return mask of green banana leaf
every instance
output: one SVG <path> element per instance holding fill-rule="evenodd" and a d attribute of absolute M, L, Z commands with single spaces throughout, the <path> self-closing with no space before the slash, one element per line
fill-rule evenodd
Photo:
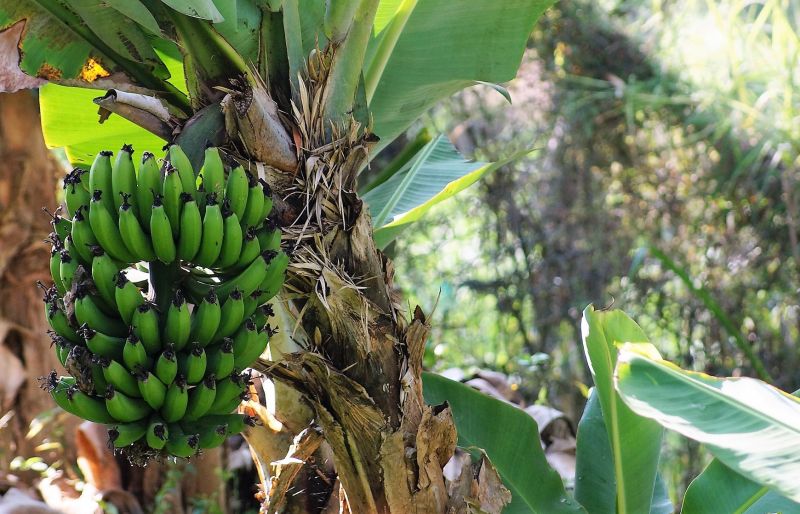
<path fill-rule="evenodd" d="M 21 70 L 31 76 L 52 80 L 57 79 L 91 82 L 85 70 L 98 69 L 88 63 L 96 61 L 92 58 L 93 49 L 91 45 L 84 39 L 61 24 L 56 16 L 49 13 L 36 2 L 32 0 L 20 0 L 13 2 L 3 2 L 0 6 L 0 30 L 5 30 L 19 22 L 25 23 L 24 33 L 18 45 L 21 58 L 19 65 Z M 120 70 L 110 62 L 103 62 L 104 72 L 115 72 Z"/>
<path fill-rule="evenodd" d="M 681 514 L 714 514 L 721 512 L 740 514 L 762 514 L 768 512 L 795 513 L 800 511 L 800 503 L 796 503 L 763 486 L 752 481 L 734 471 L 715 459 L 706 468 L 699 476 L 692 481 L 685 494 Z"/>
<path fill-rule="evenodd" d="M 500 161 L 492 163 L 465 160 L 446 137 L 440 135 L 426 145 L 389 179 L 363 195 L 364 200 L 371 210 L 375 227 L 375 240 L 379 248 L 383 248 L 387 245 L 412 223 L 418 221 L 433 206 L 454 196 L 487 174 L 514 160 L 530 154 L 528 151 L 518 153 Z"/>
<path fill-rule="evenodd" d="M 164 4 L 181 13 L 189 16 L 207 20 L 217 23 L 222 22 L 224 19 L 213 0 L 161 0 Z M 229 3 L 235 3 L 231 0 L 228 0 Z"/>
<path fill-rule="evenodd" d="M 258 63 L 261 39 L 262 12 L 255 0 L 213 0 L 223 20 L 219 22 L 215 22 L 214 27 L 243 58 L 247 62 Z"/>
<path fill-rule="evenodd" d="M 50 1 L 21 0 L 13 2 L 3 2 L 0 6 L 0 29 L 4 29 L 20 21 L 26 23 L 24 35 L 19 44 L 21 55 L 20 69 L 29 75 L 59 82 L 70 81 L 87 84 L 116 72 L 121 72 L 144 87 L 157 88 L 159 80 L 167 77 L 166 69 L 154 51 L 142 27 L 146 27 L 148 32 L 152 32 L 154 20 L 137 8 L 137 3 L 125 4 L 125 17 L 113 6 L 114 2 L 99 2 L 92 0 L 76 0 Z M 126 79 L 118 75 L 113 78 L 117 83 L 125 83 Z M 135 16 L 138 23 L 130 23 L 129 15 Z M 150 79 L 141 81 L 145 77 Z"/>
<path fill-rule="evenodd" d="M 655 487 L 662 434 L 662 429 L 658 424 L 635 413 L 624 403 L 614 388 L 613 375 L 617 357 L 617 344 L 632 342 L 654 355 L 658 354 L 638 325 L 620 310 L 597 311 L 590 305 L 583 313 L 582 332 L 584 348 L 594 381 L 610 445 L 616 483 L 616 513 L 621 514 L 637 514 L 650 512 Z M 600 498 L 603 506 L 607 505 L 609 500 Z"/>
<path fill-rule="evenodd" d="M 123 143 L 132 145 L 137 152 L 149 151 L 158 155 L 166 142 L 160 138 L 119 116 L 111 115 L 101 126 L 98 122 L 97 106 L 91 100 L 99 95 L 97 90 L 48 84 L 40 88 L 40 107 L 42 119 L 42 128 L 46 144 L 51 148 L 65 147 L 68 159 L 74 165 L 88 169 L 97 153 L 102 150 L 118 151 Z"/>
<path fill-rule="evenodd" d="M 425 400 L 430 404 L 449 402 L 458 432 L 458 445 L 466 448 L 473 447 L 482 448 L 512 494 L 512 502 L 503 510 L 504 514 L 548 514 L 587 513 L 584 509 L 568 496 L 559 475 L 549 466 L 543 452 L 536 423 L 527 413 L 516 407 L 485 395 L 465 385 L 431 373 L 423 373 L 423 385 Z"/>
<path fill-rule="evenodd" d="M 585 408 L 578 426 L 576 461 L 575 499 L 581 503 L 587 511 L 593 514 L 616 514 L 616 484 L 613 457 L 596 388 L 592 388 Z M 672 514 L 674 509 L 661 476 L 657 474 L 653 497 L 650 507 L 650 514 Z"/>
<path fill-rule="evenodd" d="M 800 400 L 761 381 L 750 378 L 716 378 L 700 373 L 685 371 L 674 365 L 651 355 L 645 355 L 635 346 L 626 346 L 621 350 L 616 372 L 616 387 L 627 405 L 640 415 L 653 419 L 665 427 L 704 444 L 721 463 L 754 482 L 769 487 L 793 501 L 800 502 L 800 457 Z"/>
<path fill-rule="evenodd" d="M 614 475 L 614 462 L 607 431 L 600 405 L 599 396 L 596 388 L 592 388 L 578 426 L 576 456 L 575 498 L 589 512 L 596 514 L 616 514 L 616 481 Z"/>
<path fill-rule="evenodd" d="M 496 83 L 508 81 L 514 78 L 532 27 L 544 10 L 552 4 L 554 0 L 383 0 L 380 4 L 364 68 L 367 96 L 374 119 L 374 131 L 381 139 L 379 148 L 389 143 L 431 106 L 454 93 L 479 81 Z"/>
<path fill-rule="evenodd" d="M 104 0 L 107 5 L 130 19 L 149 31 L 154 34 L 159 34 L 161 30 L 156 20 L 148 9 L 138 0 Z"/>

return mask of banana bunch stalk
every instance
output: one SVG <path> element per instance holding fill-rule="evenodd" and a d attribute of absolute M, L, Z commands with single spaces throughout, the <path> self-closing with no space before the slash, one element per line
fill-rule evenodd
<path fill-rule="evenodd" d="M 245 370 L 266 350 L 272 330 L 267 322 L 272 310 L 265 304 L 281 289 L 289 259 L 280 247 L 280 231 L 267 219 L 273 207 L 270 188 L 237 164 L 230 166 L 217 148 L 207 148 L 201 170 L 194 170 L 181 147 L 171 146 L 162 162 L 146 151 L 136 167 L 133 148 L 126 144 L 116 155 L 100 151 L 89 170 L 75 169 L 64 178 L 65 215 L 52 214 L 53 231 L 50 235 L 52 286 L 41 284 L 53 347 L 69 375 L 59 377 L 55 370 L 42 382 L 60 408 L 93 422 L 107 424 L 110 444 L 126 453 L 135 463 L 159 456 L 190 457 L 205 449 L 220 445 L 227 436 L 242 431 L 252 420 L 235 412 L 246 392 L 250 377 Z"/>

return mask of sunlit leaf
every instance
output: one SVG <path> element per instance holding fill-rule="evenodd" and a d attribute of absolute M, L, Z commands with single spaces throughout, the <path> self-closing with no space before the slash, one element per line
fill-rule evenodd
<path fill-rule="evenodd" d="M 102 150 L 118 151 L 123 144 L 131 144 L 137 152 L 148 151 L 158 154 L 166 142 L 136 125 L 116 115 L 111 115 L 102 125 L 98 123 L 97 107 L 91 100 L 99 95 L 97 90 L 61 86 L 49 84 L 40 88 L 40 107 L 42 115 L 42 128 L 47 145 L 52 148 L 65 147 L 70 162 L 74 165 L 89 166 L 98 152 Z"/>
<path fill-rule="evenodd" d="M 800 512 L 800 505 L 782 496 L 766 487 L 756 483 L 729 468 L 715 458 L 699 476 L 692 481 L 686 492 L 681 512 L 683 514 L 715 514 L 719 512 L 727 512 L 743 514 L 762 514 L 768 512 L 778 512 L 787 513 Z"/>
<path fill-rule="evenodd" d="M 770 487 L 794 501 L 800 501 L 800 457 L 800 400 L 761 381 L 750 378 L 716 378 L 700 373 L 685 371 L 668 362 L 642 354 L 635 348 L 626 346 L 621 351 L 616 373 L 618 390 L 629 407 L 639 414 L 653 419 L 665 427 L 706 445 L 710 452 L 725 465 L 753 481 Z"/>
<path fill-rule="evenodd" d="M 368 93 L 374 87 L 374 94 L 368 96 L 375 122 L 374 131 L 381 139 L 381 146 L 387 144 L 404 130 L 426 110 L 440 100 L 477 81 L 500 83 L 514 78 L 532 27 L 543 11 L 552 4 L 553 0 L 420 0 L 412 2 L 413 10 L 408 17 L 395 44 L 388 44 L 382 33 L 391 29 L 392 17 L 404 14 L 396 0 L 383 1 L 376 20 L 376 27 L 364 67 L 371 72 L 365 76 Z"/>
<path fill-rule="evenodd" d="M 458 432 L 459 445 L 466 448 L 475 447 L 483 449 L 499 473 L 505 485 L 512 493 L 512 502 L 503 510 L 504 514 L 539 514 L 586 513 L 584 509 L 567 495 L 559 475 L 548 465 L 542 449 L 537 426 L 532 417 L 517 407 L 485 395 L 465 385 L 431 373 L 423 373 L 424 399 L 431 404 L 439 404 L 447 400 L 451 408 Z"/>
<path fill-rule="evenodd" d="M 376 226 L 375 237 L 378 247 L 384 247 L 413 222 L 417 221 L 433 206 L 452 197 L 472 184 L 485 175 L 512 161 L 527 155 L 528 151 L 518 153 L 495 163 L 488 163 L 465 160 L 446 137 L 439 136 L 426 145 L 396 173 L 389 179 L 362 196 L 364 200 L 369 206 Z"/>
<path fill-rule="evenodd" d="M 584 311 L 581 328 L 584 348 L 594 381 L 612 454 L 616 484 L 616 496 L 617 514 L 637 514 L 650 511 L 656 480 L 662 433 L 661 427 L 653 421 L 638 415 L 625 404 L 614 388 L 613 375 L 618 353 L 617 344 L 628 342 L 638 343 L 652 353 L 657 354 L 640 327 L 620 310 L 598 311 L 589 305 Z M 608 499 L 599 499 L 604 505 Z"/>

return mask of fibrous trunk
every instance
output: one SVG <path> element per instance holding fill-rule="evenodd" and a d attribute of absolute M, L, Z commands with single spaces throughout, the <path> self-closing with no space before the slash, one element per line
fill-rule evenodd
<path fill-rule="evenodd" d="M 298 474 L 297 464 L 319 449 L 322 438 L 332 454 L 338 480 L 329 482 L 327 494 L 337 503 L 324 512 L 383 513 L 436 512 L 467 512 L 467 504 L 479 505 L 487 512 L 498 512 L 508 498 L 493 469 L 480 461 L 449 483 L 442 470 L 455 451 L 457 434 L 448 405 L 426 406 L 422 392 L 422 359 L 429 326 L 419 306 L 409 318 L 393 285 L 392 263 L 375 247 L 368 209 L 355 192 L 356 173 L 366 164 L 375 138 L 354 120 L 333 126 L 325 122 L 320 100 L 325 98 L 325 70 L 316 69 L 314 79 L 301 84 L 300 103 L 294 106 L 292 131 L 298 147 L 299 166 L 294 174 L 268 167 L 262 170 L 273 188 L 279 210 L 276 221 L 283 230 L 284 248 L 293 256 L 283 293 L 283 310 L 291 315 L 291 323 L 283 323 L 284 337 L 294 342 L 293 353 L 273 352 L 273 360 L 262 360 L 256 368 L 280 387 L 290 387 L 311 410 L 309 429 L 296 437 L 286 456 L 260 455 L 261 461 L 279 460 L 272 470 L 269 512 L 280 512 L 288 498 L 287 478 Z M 279 409 L 276 417 L 291 424 L 292 419 Z M 249 150 L 257 146 L 257 141 L 242 141 Z M 286 509 L 298 512 L 296 503 Z"/>

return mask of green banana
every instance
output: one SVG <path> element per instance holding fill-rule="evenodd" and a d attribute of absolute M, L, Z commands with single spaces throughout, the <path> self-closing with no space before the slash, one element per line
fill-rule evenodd
<path fill-rule="evenodd" d="M 205 213 L 203 219 L 203 223 L 201 243 L 198 253 L 193 257 L 193 262 L 201 266 L 208 268 L 212 266 L 219 256 L 222 246 L 222 242 L 224 231 L 224 225 L 220 207 L 216 200 L 216 195 L 212 193 L 207 195 Z"/>
<path fill-rule="evenodd" d="M 244 214 L 240 220 L 245 228 L 253 226 L 256 227 L 261 221 L 259 218 L 263 210 L 264 204 L 264 192 L 257 178 L 251 175 L 248 186 L 248 190 L 247 203 Z"/>
<path fill-rule="evenodd" d="M 156 194 L 153 202 L 150 223 L 150 230 L 151 238 L 156 255 L 161 262 L 168 264 L 174 261 L 176 257 L 176 248 L 169 219 L 164 208 L 161 194 Z"/>
<path fill-rule="evenodd" d="M 244 214 L 246 207 L 248 195 L 249 180 L 245 171 L 241 166 L 238 165 L 231 169 L 228 175 L 225 190 L 225 199 L 229 201 L 231 210 L 236 214 L 238 220 L 240 220 Z"/>
<path fill-rule="evenodd" d="M 182 189 L 185 193 L 190 194 L 194 200 L 196 197 L 196 177 L 191 163 L 186 155 L 178 145 L 173 145 L 169 147 L 169 160 L 171 164 L 177 171 L 180 178 Z"/>
<path fill-rule="evenodd" d="M 159 451 L 164 447 L 169 437 L 169 431 L 167 426 L 161 419 L 153 419 L 149 424 L 146 431 L 146 441 L 149 447 Z"/>
<path fill-rule="evenodd" d="M 154 355 L 158 353 L 161 348 L 161 339 L 159 327 L 159 318 L 157 313 L 155 304 L 145 301 L 134 310 L 131 321 L 132 330 L 140 339 L 146 351 L 150 355 Z"/>
<path fill-rule="evenodd" d="M 188 384 L 195 384 L 201 381 L 205 374 L 207 366 L 207 356 L 202 346 L 195 342 L 190 344 L 190 353 L 180 355 L 178 360 L 179 364 L 179 371 L 185 378 Z"/>
<path fill-rule="evenodd" d="M 75 249 L 78 253 L 82 261 L 87 262 L 92 262 L 93 258 L 91 247 L 98 245 L 98 243 L 91 228 L 90 223 L 84 214 L 88 211 L 88 204 L 79 207 L 74 214 L 72 220 L 71 234 Z"/>
<path fill-rule="evenodd" d="M 250 416 L 235 413 L 233 414 L 209 414 L 201 418 L 191 425 L 200 428 L 204 428 L 210 426 L 227 425 L 228 429 L 228 436 L 239 433 L 249 426 L 251 427 L 256 426 L 256 419 Z"/>
<path fill-rule="evenodd" d="M 161 415 L 165 421 L 171 423 L 180 420 L 184 415 L 188 405 L 188 393 L 186 381 L 184 375 L 178 374 L 173 382 L 168 386 L 166 394 L 164 404 L 160 410 Z"/>
<path fill-rule="evenodd" d="M 262 292 L 257 298 L 258 305 L 262 305 L 272 299 L 282 289 L 285 279 L 285 272 L 288 267 L 289 261 L 289 257 L 285 252 L 280 252 L 272 258 L 269 263 L 266 276 L 263 281 L 259 284 L 258 288 Z"/>
<path fill-rule="evenodd" d="M 137 178 L 136 199 L 139 215 L 139 219 L 143 228 L 149 232 L 150 221 L 154 196 L 161 193 L 161 176 L 159 168 L 155 158 L 153 154 L 145 151 L 142 155 L 142 160 Z"/>
<path fill-rule="evenodd" d="M 100 356 L 94 355 L 91 360 L 92 363 L 90 367 L 92 380 L 92 393 L 96 395 L 102 395 L 108 385 L 103 373 L 103 369 L 99 364 L 99 360 L 105 360 L 105 358 Z"/>
<path fill-rule="evenodd" d="M 157 259 L 149 237 L 142 228 L 138 218 L 129 202 L 130 195 L 121 192 L 123 200 L 118 213 L 118 224 L 119 230 L 122 240 L 130 254 L 134 256 L 137 261 L 153 261 Z"/>
<path fill-rule="evenodd" d="M 111 385 L 117 390 L 131 397 L 141 397 L 137 380 L 132 373 L 116 360 L 110 359 L 100 359 L 99 362 L 104 377 L 107 383 Z"/>
<path fill-rule="evenodd" d="M 223 163 L 218 148 L 214 147 L 208 147 L 205 151 L 203 164 L 199 174 L 207 196 L 214 195 L 218 198 L 222 199 L 225 189 L 225 180 Z"/>
<path fill-rule="evenodd" d="M 220 322 L 213 340 L 218 341 L 226 337 L 233 335 L 240 325 L 244 317 L 244 299 L 242 293 L 239 289 L 234 289 L 228 296 L 221 308 Z"/>
<path fill-rule="evenodd" d="M 114 212 L 118 211 L 122 203 L 121 193 L 129 197 L 133 195 L 137 189 L 136 174 L 132 158 L 133 150 L 132 146 L 127 144 L 122 146 L 121 150 L 117 153 L 116 158 L 112 166 L 111 174 L 112 182 L 112 189 L 109 193 L 112 197 L 114 204 Z M 133 207 L 134 212 L 138 212 L 134 204 Z"/>
<path fill-rule="evenodd" d="M 70 351 L 73 344 L 68 341 L 64 338 L 53 331 L 48 329 L 47 333 L 51 340 L 51 347 L 55 345 L 57 357 L 62 366 L 65 366 L 66 359 Z"/>
<path fill-rule="evenodd" d="M 71 291 L 73 279 L 79 265 L 77 259 L 73 259 L 67 250 L 65 249 L 60 252 L 59 276 L 61 281 L 62 287 L 65 291 Z"/>
<path fill-rule="evenodd" d="M 195 199 L 198 208 L 202 216 L 204 213 L 207 200 L 207 196 L 205 190 L 205 188 L 200 178 L 198 178 L 197 193 Z"/>
<path fill-rule="evenodd" d="M 71 403 L 76 406 L 79 412 L 79 416 L 89 421 L 96 423 L 112 423 L 114 419 L 104 406 L 102 401 L 79 390 L 73 392 L 71 399 Z"/>
<path fill-rule="evenodd" d="M 272 250 L 276 251 L 280 250 L 280 246 L 282 233 L 273 223 L 268 223 L 256 232 L 260 245 L 262 251 L 267 250 Z"/>
<path fill-rule="evenodd" d="M 222 205 L 223 227 L 224 233 L 220 252 L 218 258 L 213 267 L 221 269 L 226 269 L 236 264 L 241 253 L 243 241 L 243 234 L 238 217 L 231 209 L 227 198 Z"/>
<path fill-rule="evenodd" d="M 225 337 L 220 344 L 213 348 L 209 348 L 207 352 L 207 371 L 216 375 L 217 379 L 223 379 L 227 377 L 233 372 L 234 368 L 233 340 L 229 337 Z"/>
<path fill-rule="evenodd" d="M 206 413 L 213 403 L 216 393 L 216 377 L 212 374 L 206 377 L 200 384 L 190 391 L 187 409 L 183 419 L 189 421 L 196 420 Z"/>
<path fill-rule="evenodd" d="M 122 352 L 125 342 L 124 338 L 110 336 L 94 330 L 87 325 L 82 325 L 79 329 L 79 334 L 86 341 L 86 345 L 93 354 L 112 359 L 120 359 L 122 356 Z"/>
<path fill-rule="evenodd" d="M 144 437 L 148 429 L 148 424 L 146 420 L 141 420 L 136 422 L 117 424 L 112 426 L 108 431 L 109 440 L 114 448 L 121 448 L 130 446 Z"/>
<path fill-rule="evenodd" d="M 222 444 L 228 435 L 228 429 L 227 424 L 222 424 L 211 427 L 210 425 L 199 429 L 199 449 L 207 449 L 216 447 Z"/>
<path fill-rule="evenodd" d="M 71 232 L 71 221 L 63 217 L 59 214 L 61 207 L 59 206 L 53 213 L 43 208 L 44 211 L 52 218 L 50 223 L 53 228 L 53 232 L 57 235 L 58 239 L 63 242 L 68 234 Z"/>
<path fill-rule="evenodd" d="M 273 205 L 272 194 L 271 188 L 265 180 L 259 179 L 261 186 L 263 196 L 263 200 L 262 209 L 256 221 L 255 226 L 259 226 L 265 221 L 272 210 Z"/>
<path fill-rule="evenodd" d="M 219 285 L 217 291 L 221 297 L 227 298 L 233 290 L 238 288 L 245 295 L 249 295 L 255 291 L 266 279 L 270 277 L 270 269 L 275 258 L 276 254 L 272 251 L 264 251 L 246 268 L 237 275 L 226 280 Z"/>
<path fill-rule="evenodd" d="M 181 212 L 180 223 L 181 230 L 178 239 L 177 252 L 177 256 L 184 261 L 192 261 L 199 250 L 201 245 L 203 222 L 197 204 L 193 197 L 187 193 L 182 193 L 181 198 L 183 205 Z"/>
<path fill-rule="evenodd" d="M 75 384 L 63 393 L 66 397 L 68 408 L 64 409 L 89 421 L 97 423 L 110 423 L 115 421 L 106 409 L 103 402 L 79 390 Z M 61 393 L 52 394 L 58 404 L 64 408 L 63 401 L 56 398 L 56 395 L 63 397 Z"/>
<path fill-rule="evenodd" d="M 103 194 L 101 190 L 95 190 L 92 196 L 89 209 L 89 221 L 93 232 L 96 238 L 105 251 L 111 255 L 115 259 L 125 262 L 135 262 L 135 258 L 130 253 L 124 243 L 120 234 L 116 219 L 112 215 L 107 206 L 101 199 Z"/>
<path fill-rule="evenodd" d="M 83 206 L 88 206 L 90 195 L 84 183 L 88 183 L 88 177 L 84 180 L 82 176 L 88 172 L 79 168 L 74 168 L 64 179 L 63 183 L 66 211 L 69 217 L 72 218 L 79 208 Z"/>
<path fill-rule="evenodd" d="M 109 213 L 116 213 L 116 208 L 114 204 L 112 178 L 112 168 L 110 158 L 114 153 L 110 151 L 99 152 L 90 168 L 89 175 L 89 185 L 88 192 L 92 195 L 95 191 L 99 191 L 104 194 L 101 201 L 105 204 L 106 208 Z"/>
<path fill-rule="evenodd" d="M 157 360 L 155 366 L 155 375 L 165 384 L 171 384 L 175 378 L 178 371 L 177 358 L 172 344 L 167 344 L 164 350 Z"/>
<path fill-rule="evenodd" d="M 45 311 L 48 322 L 53 331 L 57 334 L 63 337 L 74 344 L 82 343 L 81 339 L 74 329 L 70 326 L 69 322 L 63 310 L 60 306 L 58 301 L 54 300 L 45 302 Z"/>
<path fill-rule="evenodd" d="M 218 381 L 216 385 L 217 390 L 214 401 L 206 414 L 227 414 L 234 410 L 237 406 L 241 402 L 247 391 L 247 387 L 250 379 L 249 375 L 245 374 L 239 375 L 235 374 Z"/>
<path fill-rule="evenodd" d="M 168 309 L 166 316 L 164 332 L 164 337 L 165 341 L 173 345 L 175 350 L 179 350 L 183 349 L 189 340 L 191 329 L 191 315 L 181 290 L 178 289 Z"/>
<path fill-rule="evenodd" d="M 90 251 L 92 256 L 91 267 L 91 273 L 94 284 L 101 298 L 110 305 L 116 305 L 115 294 L 115 288 L 116 276 L 119 271 L 119 267 L 111 257 L 98 245 L 90 246 Z"/>
<path fill-rule="evenodd" d="M 114 420 L 124 423 L 138 421 L 145 418 L 150 414 L 151 410 L 150 406 L 142 399 L 130 397 L 116 390 L 113 385 L 109 385 L 106 391 L 105 398 L 105 406 L 108 412 Z"/>
<path fill-rule="evenodd" d="M 151 372 L 140 369 L 136 374 L 136 378 L 138 382 L 138 386 L 141 396 L 150 407 L 156 411 L 162 407 L 165 401 L 167 386 Z"/>
<path fill-rule="evenodd" d="M 247 322 L 240 329 L 234 338 L 233 348 L 234 352 L 234 367 L 241 370 L 251 365 L 265 350 L 269 342 L 269 334 L 265 331 L 259 332 L 252 318 L 248 318 Z"/>
<path fill-rule="evenodd" d="M 261 252 L 260 243 L 256 235 L 256 230 L 252 227 L 248 227 L 244 236 L 241 251 L 236 263 L 233 267 L 234 270 L 240 270 L 246 268 Z"/>
<path fill-rule="evenodd" d="M 128 280 L 125 271 L 119 271 L 116 276 L 116 280 L 114 290 L 114 302 L 123 321 L 127 324 L 131 324 L 135 310 L 146 301 L 138 287 Z"/>
<path fill-rule="evenodd" d="M 60 273 L 61 257 L 61 250 L 59 250 L 57 246 L 52 245 L 49 266 L 51 277 L 53 279 L 53 283 L 59 295 L 63 297 L 66 292 Z"/>
<path fill-rule="evenodd" d="M 212 342 L 219 325 L 221 316 L 221 308 L 216 294 L 213 288 L 205 296 L 192 314 L 192 324 L 191 328 L 190 339 L 198 343 L 202 346 L 205 346 Z"/>
<path fill-rule="evenodd" d="M 127 338 L 124 346 L 123 347 L 123 361 L 128 370 L 134 370 L 139 367 L 148 368 L 150 360 L 143 345 L 138 337 L 135 333 L 131 332 Z"/>
<path fill-rule="evenodd" d="M 174 167 L 169 164 L 166 168 L 162 189 L 164 210 L 169 220 L 173 238 L 177 239 L 180 232 L 181 196 L 183 192 L 180 177 Z"/>
<path fill-rule="evenodd" d="M 257 307 L 255 311 L 252 315 L 252 317 L 257 327 L 261 327 L 265 326 L 268 322 L 269 318 L 274 315 L 271 304 L 262 304 Z"/>
<path fill-rule="evenodd" d="M 45 377 L 39 378 L 42 383 L 42 388 L 46 390 L 51 396 L 57 405 L 66 411 L 78 415 L 77 408 L 71 404 L 72 391 L 78 390 L 74 377 L 58 377 L 57 373 L 53 370 Z"/>
<path fill-rule="evenodd" d="M 169 436 L 166 443 L 166 450 L 171 454 L 177 457 L 189 458 L 198 452 L 199 438 L 199 434 L 187 434 L 177 425 L 170 425 L 169 430 Z"/>
<path fill-rule="evenodd" d="M 112 317 L 102 312 L 95 301 L 97 297 L 93 297 L 90 293 L 88 288 L 79 285 L 75 295 L 76 299 L 74 305 L 75 316 L 79 325 L 87 324 L 91 329 L 116 337 L 124 337 L 128 331 L 127 325 L 123 323 L 121 319 Z"/>

